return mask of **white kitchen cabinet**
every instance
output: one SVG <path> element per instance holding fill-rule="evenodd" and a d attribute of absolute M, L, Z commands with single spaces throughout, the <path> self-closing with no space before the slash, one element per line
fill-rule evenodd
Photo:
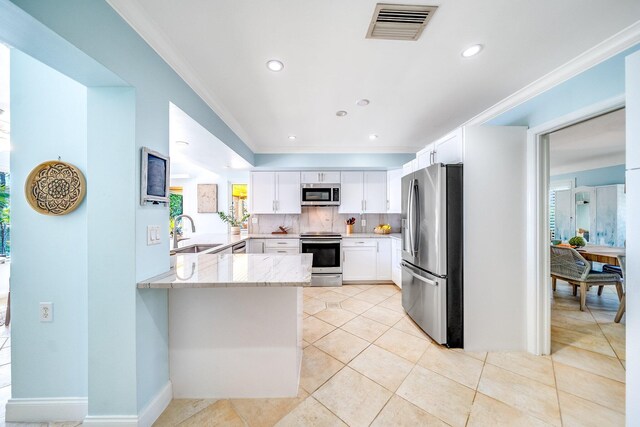
<path fill-rule="evenodd" d="M 339 208 L 339 213 L 358 213 L 363 211 L 363 181 L 364 177 L 362 172 L 358 171 L 343 171 L 341 174 L 341 200 Z"/>
<path fill-rule="evenodd" d="M 435 142 L 433 160 L 438 163 L 449 164 L 463 163 L 463 132 L 461 127 L 456 130 Z"/>
<path fill-rule="evenodd" d="M 348 214 L 359 213 L 386 213 L 387 209 L 387 175 L 385 171 L 346 171 L 341 173 L 341 203 L 339 208 L 339 212 Z"/>
<path fill-rule="evenodd" d="M 247 243 L 247 253 L 264 253 L 265 249 L 265 239 L 249 239 Z"/>
<path fill-rule="evenodd" d="M 387 213 L 401 213 L 401 181 L 403 174 L 403 169 L 395 169 L 387 172 Z"/>
<path fill-rule="evenodd" d="M 300 172 L 260 172 L 251 172 L 250 185 L 250 210 L 252 214 L 297 214 L 301 213 L 300 187 Z"/>
<path fill-rule="evenodd" d="M 417 164 L 416 170 L 422 169 L 429 166 L 434 163 L 434 150 L 435 144 L 431 143 L 421 150 L 416 154 Z"/>
<path fill-rule="evenodd" d="M 299 252 L 299 239 L 265 239 L 265 249 L 294 249 Z"/>
<path fill-rule="evenodd" d="M 401 270 L 400 263 L 402 259 L 401 254 L 401 240 L 395 238 L 391 238 L 391 274 L 392 280 L 397 286 L 402 287 Z"/>
<path fill-rule="evenodd" d="M 364 171 L 364 186 L 363 190 L 364 198 L 364 213 L 386 213 L 387 209 L 387 175 L 386 171 Z"/>
<path fill-rule="evenodd" d="M 266 248 L 265 249 L 265 254 L 297 254 L 299 253 L 299 249 L 295 248 L 282 248 L 272 247 L 268 247 Z"/>
<path fill-rule="evenodd" d="M 391 259 L 392 261 L 391 238 L 380 238 L 374 239 L 376 242 L 376 280 L 381 281 L 390 281 L 392 278 L 392 266 Z"/>
<path fill-rule="evenodd" d="M 404 176 L 408 175 L 416 170 L 418 165 L 418 160 L 416 159 L 411 160 L 411 161 L 404 164 L 402 170 L 403 171 L 402 176 Z"/>
<path fill-rule="evenodd" d="M 249 187 L 250 195 L 250 212 L 253 214 L 270 214 L 275 213 L 275 172 L 252 172 L 251 174 Z"/>
<path fill-rule="evenodd" d="M 377 250 L 374 244 L 358 246 L 343 246 L 343 281 L 372 281 L 376 280 L 376 271 L 375 267 L 377 260 Z"/>
<path fill-rule="evenodd" d="M 302 171 L 301 174 L 301 183 L 306 184 L 316 184 L 320 183 L 335 184 L 340 183 L 340 171 Z"/>
<path fill-rule="evenodd" d="M 276 180 L 276 213 L 281 214 L 301 214 L 301 207 L 300 172 L 276 172 L 275 176 Z"/>
<path fill-rule="evenodd" d="M 422 169 L 435 163 L 452 164 L 462 163 L 463 159 L 463 131 L 461 127 L 434 142 L 427 145 L 416 154 L 417 165 L 414 170 Z"/>

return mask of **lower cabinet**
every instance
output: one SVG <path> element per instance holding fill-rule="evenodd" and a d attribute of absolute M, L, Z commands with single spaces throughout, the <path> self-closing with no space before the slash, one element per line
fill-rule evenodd
<path fill-rule="evenodd" d="M 402 287 L 401 268 L 400 263 L 402 258 L 401 255 L 401 240 L 394 238 L 391 239 L 391 274 L 392 280 L 397 286 Z"/>
<path fill-rule="evenodd" d="M 376 241 L 376 280 L 381 281 L 391 281 L 392 279 L 391 257 L 392 253 L 391 249 L 392 239 L 388 238 L 375 239 Z"/>
<path fill-rule="evenodd" d="M 264 253 L 265 251 L 265 239 L 249 239 L 247 243 L 247 253 Z"/>
<path fill-rule="evenodd" d="M 376 280 L 376 258 L 377 254 L 375 244 L 365 246 L 364 243 L 362 246 L 344 247 L 343 245 L 343 281 L 364 281 L 368 280 L 372 281 Z"/>
<path fill-rule="evenodd" d="M 373 238 L 353 239 L 343 239 L 343 280 L 348 282 L 351 281 L 388 281 L 392 280 L 391 256 L 392 252 L 391 247 L 392 243 L 392 239 L 388 238 Z"/>
<path fill-rule="evenodd" d="M 299 239 L 265 239 L 264 253 L 293 254 L 299 254 Z"/>

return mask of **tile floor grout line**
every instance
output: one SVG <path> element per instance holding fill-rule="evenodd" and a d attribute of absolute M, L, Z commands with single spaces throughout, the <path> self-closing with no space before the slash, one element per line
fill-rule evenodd
<path fill-rule="evenodd" d="M 604 336 L 615 355 L 618 360 L 618 362 L 622 365 L 626 373 L 626 369 L 625 367 L 621 362 L 621 360 L 618 354 L 618 353 L 613 346 L 610 339 L 609 338 L 602 328 L 601 323 L 596 320 L 598 327 Z M 587 307 L 591 315 L 595 318 L 591 312 L 591 308 Z M 626 331 L 626 323 L 625 325 L 625 333 Z M 626 341 L 625 343 L 625 348 L 626 346 Z M 625 382 L 626 384 L 626 380 L 625 378 Z"/>
<path fill-rule="evenodd" d="M 465 427 L 468 425 L 473 407 L 474 404 L 478 393 L 478 390 L 486 364 L 487 364 L 488 352 L 487 353 L 483 362 L 483 363 L 479 378 L 474 391 L 474 396 L 472 400 L 470 410 L 465 423 Z"/>
<path fill-rule="evenodd" d="M 554 378 L 556 397 L 557 400 L 561 426 L 563 426 L 564 422 L 562 416 L 562 409 L 559 396 L 559 388 L 555 367 L 555 362 L 551 356 L 550 357 L 552 365 L 552 369 Z"/>

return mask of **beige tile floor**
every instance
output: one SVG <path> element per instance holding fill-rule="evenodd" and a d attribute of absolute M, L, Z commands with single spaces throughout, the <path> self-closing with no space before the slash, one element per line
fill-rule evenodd
<path fill-rule="evenodd" d="M 588 295 L 586 311 L 580 312 L 578 297 L 572 296 L 569 285 L 560 282 L 552 303 L 552 356 L 535 356 L 523 353 L 472 353 L 444 348 L 432 342 L 406 315 L 402 308 L 400 290 L 392 285 L 353 285 L 340 288 L 310 288 L 304 290 L 304 353 L 299 394 L 294 399 L 174 400 L 155 424 L 161 426 L 396 426 L 624 426 L 625 325 L 612 322 L 618 306 L 616 293 L 608 288 L 600 298 L 593 289 Z"/>

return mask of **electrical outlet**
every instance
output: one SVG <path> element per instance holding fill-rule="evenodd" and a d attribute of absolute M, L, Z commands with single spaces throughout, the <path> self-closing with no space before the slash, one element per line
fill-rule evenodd
<path fill-rule="evenodd" d="M 254 217 L 256 216 L 252 217 L 251 218 L 252 224 L 257 224 L 258 222 L 258 217 Z"/>
<path fill-rule="evenodd" d="M 52 322 L 53 320 L 53 303 L 51 302 L 41 302 L 40 305 L 40 312 L 39 316 L 40 318 L 40 322 Z"/>
<path fill-rule="evenodd" d="M 160 226 L 156 225 L 151 225 L 147 227 L 147 245 L 157 245 L 161 243 Z"/>
<path fill-rule="evenodd" d="M 361 221 L 361 225 L 363 228 L 366 227 L 366 219 L 362 219 Z"/>

